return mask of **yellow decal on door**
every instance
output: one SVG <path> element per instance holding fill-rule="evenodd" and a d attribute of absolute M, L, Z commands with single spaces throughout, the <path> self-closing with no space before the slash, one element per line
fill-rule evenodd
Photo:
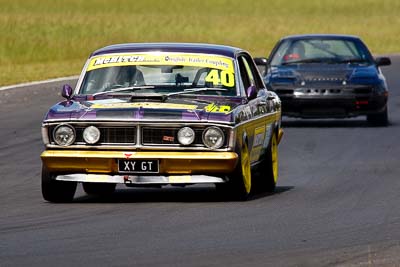
<path fill-rule="evenodd" d="M 219 106 L 213 103 L 208 105 L 204 108 L 205 111 L 210 112 L 220 112 L 229 113 L 231 111 L 231 107 L 226 105 L 221 105 Z"/>

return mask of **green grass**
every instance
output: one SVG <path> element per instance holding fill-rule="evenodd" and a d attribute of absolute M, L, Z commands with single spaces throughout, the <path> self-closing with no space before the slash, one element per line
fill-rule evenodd
<path fill-rule="evenodd" d="M 358 35 L 365 41 L 374 54 L 399 53 L 400 19 L 400 0 L 256 0 L 252 1 L 234 0 L 98 0 L 0 0 L 0 85 L 10 84 L 79 74 L 82 67 L 89 53 L 96 49 L 109 44 L 127 42 L 201 42 L 225 44 L 241 47 L 256 55 L 266 56 L 277 40 L 288 34 L 311 33 L 341 33 Z"/>

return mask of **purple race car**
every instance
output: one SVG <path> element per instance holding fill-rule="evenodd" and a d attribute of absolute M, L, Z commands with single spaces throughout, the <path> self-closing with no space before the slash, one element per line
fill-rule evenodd
<path fill-rule="evenodd" d="M 53 202 L 72 202 L 78 183 L 82 183 L 85 192 L 92 195 L 104 195 L 113 193 L 118 183 L 128 186 L 159 186 L 168 185 L 215 184 L 218 191 L 231 197 L 245 199 L 253 190 L 274 190 L 278 174 L 278 164 L 277 147 L 283 132 L 281 128 L 281 101 L 275 93 L 267 90 L 250 55 L 242 49 L 226 46 L 203 44 L 154 43 L 150 44 L 123 44 L 104 47 L 91 54 L 84 67 L 75 89 L 66 84 L 62 90 L 63 101 L 50 108 L 43 121 L 42 132 L 45 150 L 41 155 L 43 164 L 42 175 L 42 193 L 45 200 Z"/>

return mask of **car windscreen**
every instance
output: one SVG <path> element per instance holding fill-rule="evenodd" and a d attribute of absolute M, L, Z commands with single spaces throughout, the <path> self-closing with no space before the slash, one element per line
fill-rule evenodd
<path fill-rule="evenodd" d="M 91 58 L 87 65 L 84 78 L 80 87 L 79 94 L 97 94 L 108 91 L 117 90 L 121 92 L 126 88 L 138 89 L 134 93 L 176 93 L 185 91 L 185 94 L 191 94 L 190 90 L 196 93 L 219 95 L 236 95 L 235 75 L 233 59 L 224 56 L 203 54 L 173 53 L 139 53 L 137 54 L 122 54 L 102 55 Z M 207 88 L 211 90 L 204 90 Z"/>
<path fill-rule="evenodd" d="M 310 63 L 348 63 L 367 64 L 371 64 L 372 60 L 369 51 L 360 43 L 352 40 L 342 39 L 311 38 L 311 39 L 293 39 L 284 40 L 275 51 L 274 55 L 271 58 L 270 65 L 276 66 L 281 65 L 303 63 L 301 64 Z"/>

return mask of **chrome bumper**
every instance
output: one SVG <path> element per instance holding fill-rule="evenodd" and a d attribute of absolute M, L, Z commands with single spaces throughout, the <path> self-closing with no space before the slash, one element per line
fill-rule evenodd
<path fill-rule="evenodd" d="M 213 183 L 222 183 L 226 182 L 226 179 L 219 177 L 203 175 L 181 175 L 159 176 L 142 176 L 120 175 L 94 174 L 68 174 L 66 175 L 59 175 L 54 178 L 57 180 L 63 181 L 86 182 L 111 183 L 123 183 L 129 185 L 147 185 L 170 184 L 190 184 Z"/>

